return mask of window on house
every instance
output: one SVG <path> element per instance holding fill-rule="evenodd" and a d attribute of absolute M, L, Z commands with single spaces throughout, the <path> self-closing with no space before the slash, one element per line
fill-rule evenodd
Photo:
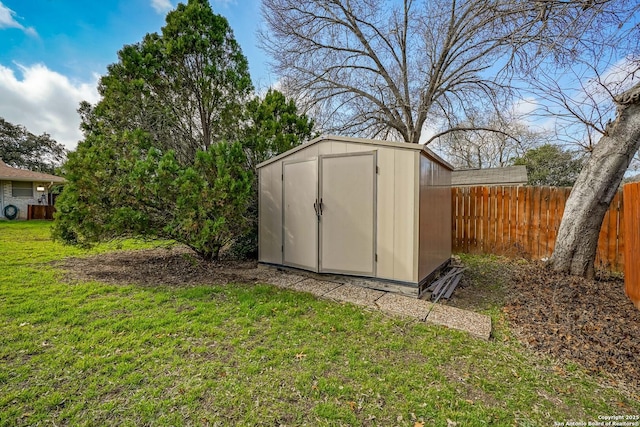
<path fill-rule="evenodd" d="M 26 197 L 33 198 L 33 183 L 29 182 L 12 181 L 12 197 Z"/>

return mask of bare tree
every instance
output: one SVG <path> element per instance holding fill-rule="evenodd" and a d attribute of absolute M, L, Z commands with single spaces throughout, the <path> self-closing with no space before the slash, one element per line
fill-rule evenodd
<path fill-rule="evenodd" d="M 594 277 L 594 262 L 602 220 L 640 144 L 640 13 L 640 5 L 637 1 L 617 0 L 602 0 L 585 3 L 585 13 L 573 17 L 567 14 L 567 2 L 551 0 L 545 2 L 548 10 L 545 29 L 539 40 L 534 41 L 535 50 L 531 49 L 526 53 L 528 60 L 523 68 L 529 87 L 539 98 L 543 98 L 545 113 L 553 115 L 560 137 L 566 141 L 576 143 L 590 153 L 568 199 L 557 237 L 555 249 L 549 263 L 554 270 L 589 277 Z"/>
<path fill-rule="evenodd" d="M 634 155 L 640 146 L 640 83 L 614 99 L 618 108 L 615 120 L 607 126 L 603 135 L 594 147 L 590 157 L 583 168 L 574 186 L 567 202 L 558 234 L 554 252 L 549 262 L 555 270 L 588 277 L 594 277 L 594 261 L 597 248 L 599 233 L 604 216 L 613 198 Z"/>
<path fill-rule="evenodd" d="M 281 76 L 282 89 L 310 112 L 322 130 L 380 138 L 429 143 L 448 133 L 475 130 L 461 125 L 469 122 L 470 115 L 477 110 L 502 112 L 517 88 L 512 79 L 517 72 L 534 69 L 546 61 L 565 61 L 580 47 L 578 42 L 594 24 L 604 22 L 604 9 L 625 0 L 396 0 L 262 0 L 266 27 L 261 35 L 263 47 L 272 56 L 274 69 Z M 426 128 L 437 133 L 429 138 L 422 136 Z"/>
<path fill-rule="evenodd" d="M 509 94 L 512 71 L 509 59 L 517 48 L 528 41 L 523 37 L 513 37 L 539 25 L 534 20 L 537 11 L 532 2 L 483 0 L 405 0 L 394 2 L 378 0 L 263 0 L 263 11 L 267 25 L 262 34 L 263 47 L 273 56 L 275 69 L 283 78 L 287 91 L 299 94 L 321 118 L 318 124 L 327 130 L 373 137 L 393 138 L 418 144 L 425 127 L 444 122 L 444 133 L 467 130 L 453 124 L 463 122 L 470 108 L 500 109 Z"/>
<path fill-rule="evenodd" d="M 463 132 L 451 132 L 435 140 L 430 147 L 443 156 L 456 168 L 487 168 L 504 167 L 512 164 L 515 159 L 521 157 L 529 150 L 551 142 L 551 132 L 544 130 L 535 130 L 525 122 L 512 115 L 503 116 L 494 114 L 488 117 L 479 113 L 472 116 L 459 126 L 471 129 Z"/>

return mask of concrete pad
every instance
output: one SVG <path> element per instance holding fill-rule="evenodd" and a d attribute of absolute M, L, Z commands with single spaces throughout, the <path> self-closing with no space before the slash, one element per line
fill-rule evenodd
<path fill-rule="evenodd" d="M 392 314 L 415 318 L 424 322 L 433 304 L 429 302 L 411 297 L 390 293 L 386 293 L 375 302 L 376 306 L 381 310 Z"/>
<path fill-rule="evenodd" d="M 341 281 L 345 284 L 349 284 L 387 292 L 413 297 L 414 299 L 418 297 L 418 287 L 380 280 L 367 279 L 356 277 L 346 277 Z"/>
<path fill-rule="evenodd" d="M 489 339 L 491 332 L 491 320 L 489 316 L 483 315 L 449 306 L 436 304 L 416 298 L 417 289 L 368 279 L 356 278 L 348 276 L 328 275 L 301 271 L 291 268 L 276 267 L 259 264 L 255 273 L 258 281 L 293 290 L 310 293 L 316 296 L 328 298 L 338 301 L 347 302 L 380 310 L 391 314 L 409 317 L 458 330 L 464 331 L 484 340 Z"/>
<path fill-rule="evenodd" d="M 450 328 L 468 332 L 477 337 L 488 340 L 491 333 L 491 320 L 489 316 L 449 306 L 440 305 L 436 304 L 426 319 L 427 322 L 439 325 L 446 326 Z"/>
<path fill-rule="evenodd" d="M 375 301 L 377 300 L 385 294 L 385 292 L 361 287 L 349 284 L 345 284 L 336 288 L 324 296 L 339 301 L 353 303 L 353 304 L 376 308 Z"/>
<path fill-rule="evenodd" d="M 292 288 L 296 284 L 307 279 L 303 276 L 295 275 L 284 273 L 272 273 L 267 275 L 259 275 L 258 277 L 260 281 L 280 287 L 285 288 Z"/>
<path fill-rule="evenodd" d="M 317 296 L 324 296 L 328 293 L 341 285 L 333 282 L 321 281 L 309 278 L 307 278 L 294 284 L 289 288 L 298 291 L 310 293 Z"/>

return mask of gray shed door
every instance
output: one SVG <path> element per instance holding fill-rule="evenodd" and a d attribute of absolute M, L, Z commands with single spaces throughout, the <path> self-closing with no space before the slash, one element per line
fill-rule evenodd
<path fill-rule="evenodd" d="M 283 162 L 283 261 L 285 265 L 302 268 L 318 272 L 318 221 L 315 208 L 317 199 L 317 181 L 318 175 L 316 158 L 311 160 Z"/>
<path fill-rule="evenodd" d="M 333 272 L 375 276 L 375 235 L 376 157 L 375 152 L 323 156 L 320 157 L 320 189 L 321 209 L 319 233 L 320 237 L 320 253 L 319 268 L 321 272 Z"/>

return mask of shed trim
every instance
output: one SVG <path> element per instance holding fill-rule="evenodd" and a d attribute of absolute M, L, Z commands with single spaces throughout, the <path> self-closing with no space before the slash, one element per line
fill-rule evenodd
<path fill-rule="evenodd" d="M 361 138 L 347 137 L 331 135 L 322 135 L 308 142 L 302 144 L 261 163 L 256 166 L 256 169 L 259 169 L 270 164 L 283 159 L 299 151 L 307 148 L 312 145 L 316 144 L 323 141 L 332 141 L 354 143 L 371 145 L 375 146 L 390 147 L 400 149 L 418 151 L 452 171 L 454 170 L 453 166 L 425 146 L 420 144 L 377 140 Z"/>

